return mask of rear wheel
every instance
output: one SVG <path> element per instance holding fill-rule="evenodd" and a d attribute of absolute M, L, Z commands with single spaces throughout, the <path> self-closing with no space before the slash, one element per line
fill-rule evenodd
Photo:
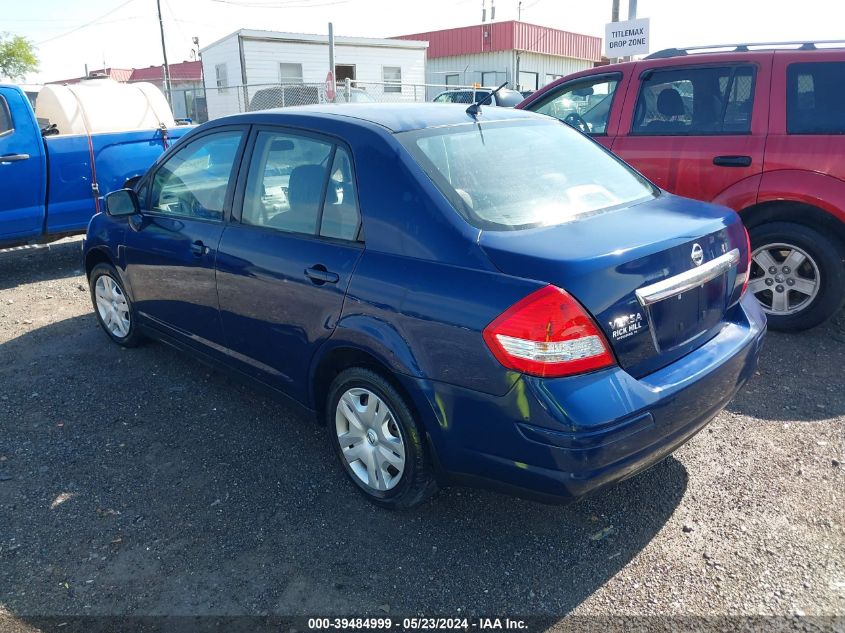
<path fill-rule="evenodd" d="M 758 226 L 749 230 L 752 248 L 752 262 L 748 290 L 754 294 L 768 316 L 769 327 L 775 330 L 792 331 L 804 330 L 818 325 L 836 313 L 845 299 L 845 264 L 842 245 L 835 239 L 803 225 L 784 222 L 775 222 Z"/>
<path fill-rule="evenodd" d="M 419 504 L 436 492 L 437 486 L 427 459 L 420 433 L 410 409 L 402 397 L 390 383 L 377 373 L 364 368 L 351 368 L 340 373 L 331 384 L 326 411 L 326 425 L 336 452 L 347 475 L 368 500 L 377 505 L 391 509 L 408 508 Z"/>

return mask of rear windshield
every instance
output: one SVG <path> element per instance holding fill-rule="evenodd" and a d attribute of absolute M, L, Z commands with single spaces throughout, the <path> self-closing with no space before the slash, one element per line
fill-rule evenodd
<path fill-rule="evenodd" d="M 473 123 L 401 133 L 397 136 L 459 213 L 474 227 L 491 230 L 510 230 L 560 224 L 653 197 L 658 191 L 635 172 L 585 136 L 559 121 L 521 121 Z"/>

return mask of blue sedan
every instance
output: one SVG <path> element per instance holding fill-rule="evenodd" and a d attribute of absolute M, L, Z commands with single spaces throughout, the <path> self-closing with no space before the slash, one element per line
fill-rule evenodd
<path fill-rule="evenodd" d="M 163 340 L 303 404 L 326 426 L 342 469 L 370 501 L 388 508 L 413 507 L 447 484 L 488 485 L 547 501 L 568 501 L 633 475 L 662 459 L 698 432 L 727 404 L 753 372 L 766 330 L 764 314 L 746 290 L 749 258 L 748 236 L 734 211 L 666 194 L 585 136 L 556 120 L 524 111 L 457 105 L 347 104 L 258 112 L 223 118 L 198 127 L 166 152 L 134 187 L 112 193 L 87 230 L 84 259 L 97 319 L 113 342 L 130 348 L 149 336 Z M 290 454 L 272 467 L 283 469 L 298 457 Z"/>

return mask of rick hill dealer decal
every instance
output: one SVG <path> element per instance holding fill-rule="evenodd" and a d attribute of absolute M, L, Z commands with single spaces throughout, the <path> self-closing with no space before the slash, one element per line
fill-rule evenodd
<path fill-rule="evenodd" d="M 615 318 L 609 322 L 612 332 L 611 334 L 614 341 L 624 340 L 636 334 L 642 330 L 644 326 L 644 322 L 643 315 L 638 312 Z"/>

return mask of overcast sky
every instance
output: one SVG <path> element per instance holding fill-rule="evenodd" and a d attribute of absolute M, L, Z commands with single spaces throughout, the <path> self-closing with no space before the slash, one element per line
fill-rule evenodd
<path fill-rule="evenodd" d="M 480 23 L 482 0 L 162 0 L 168 54 L 170 63 L 189 59 L 192 36 L 199 36 L 201 47 L 242 27 L 293 32 L 324 33 L 332 20 L 337 35 L 383 37 Z M 27 78 L 34 83 L 83 75 L 85 63 L 92 70 L 106 66 L 131 68 L 162 64 L 162 55 L 155 0 L 0 0 L 0 30 L 23 35 L 36 43 L 41 64 L 40 72 Z M 820 40 L 842 38 L 845 21 L 845 2 L 836 0 L 638 0 L 638 16 L 651 18 L 652 50 L 674 46 L 750 41 Z M 524 21 L 602 37 L 611 11 L 611 0 L 523 0 L 521 17 Z M 495 0 L 497 22 L 517 18 L 518 0 Z M 627 17 L 627 0 L 621 0 L 621 18 Z"/>

